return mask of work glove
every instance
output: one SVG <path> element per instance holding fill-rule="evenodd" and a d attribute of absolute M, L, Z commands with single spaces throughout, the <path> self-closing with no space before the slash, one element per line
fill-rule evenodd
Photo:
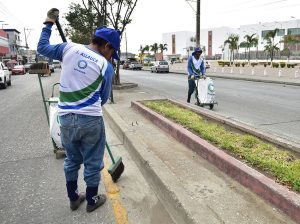
<path fill-rule="evenodd" d="M 193 75 L 191 75 L 190 78 L 191 80 L 195 80 L 195 76 Z"/>
<path fill-rule="evenodd" d="M 59 14 L 59 10 L 57 8 L 54 8 L 50 9 L 47 13 L 47 17 L 44 23 L 44 24 L 51 23 L 49 24 L 54 24 L 58 18 Z"/>
<path fill-rule="evenodd" d="M 206 77 L 205 74 L 204 76 L 203 74 L 202 77 L 205 81 Z"/>

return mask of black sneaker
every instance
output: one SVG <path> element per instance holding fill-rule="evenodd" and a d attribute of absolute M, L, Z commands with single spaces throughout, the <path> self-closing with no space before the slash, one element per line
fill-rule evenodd
<path fill-rule="evenodd" d="M 95 204 L 91 205 L 87 204 L 86 210 L 87 212 L 91 212 L 93 211 L 102 205 L 106 202 L 106 195 L 102 194 L 100 194 L 93 197 L 93 198 L 95 202 Z"/>
<path fill-rule="evenodd" d="M 79 193 L 79 196 L 77 200 L 75 201 L 70 201 L 70 207 L 72 211 L 77 210 L 82 202 L 85 200 L 86 196 L 87 195 L 83 192 Z"/>

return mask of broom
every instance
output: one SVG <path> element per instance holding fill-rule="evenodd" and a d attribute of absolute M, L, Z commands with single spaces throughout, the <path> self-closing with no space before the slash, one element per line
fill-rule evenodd
<path fill-rule="evenodd" d="M 122 161 L 122 157 L 118 157 L 114 158 L 107 142 L 105 143 L 106 147 L 110 157 L 112 161 L 112 163 L 108 170 L 108 171 L 111 176 L 113 181 L 116 182 L 119 178 L 123 172 L 124 170 L 124 165 Z M 58 19 L 56 21 L 56 25 L 61 37 L 63 42 L 67 42 L 64 34 Z"/>

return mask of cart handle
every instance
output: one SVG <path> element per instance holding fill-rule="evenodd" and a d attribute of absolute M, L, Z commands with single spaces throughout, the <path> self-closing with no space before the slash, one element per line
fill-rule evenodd
<path fill-rule="evenodd" d="M 55 86 L 60 85 L 60 83 L 57 83 L 53 84 L 52 88 L 52 92 L 51 97 L 54 97 L 54 90 Z"/>

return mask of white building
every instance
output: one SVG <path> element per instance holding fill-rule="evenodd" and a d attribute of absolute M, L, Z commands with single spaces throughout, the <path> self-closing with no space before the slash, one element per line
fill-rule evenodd
<path fill-rule="evenodd" d="M 275 43 L 278 43 L 278 47 L 282 50 L 284 49 L 284 44 L 279 42 L 285 37 L 283 36 L 288 34 L 295 35 L 300 37 L 300 20 L 292 20 L 288 21 L 281 21 L 269 23 L 262 23 L 246 25 L 242 25 L 238 28 L 224 27 L 208 29 L 201 29 L 200 36 L 200 43 L 201 47 L 205 46 L 206 51 L 205 54 L 210 57 L 218 55 L 218 56 L 223 55 L 224 59 L 228 59 L 229 51 L 228 46 L 226 46 L 223 52 L 221 46 L 224 46 L 224 42 L 230 34 L 238 34 L 240 38 L 238 42 L 243 42 L 245 34 L 251 35 L 255 33 L 259 39 L 259 44 L 257 49 L 250 49 L 253 51 L 263 51 L 266 41 L 263 39 L 268 31 L 274 30 L 276 28 L 280 29 L 275 39 Z M 180 55 L 180 57 L 187 57 L 192 51 L 195 46 L 195 32 L 189 31 L 180 31 L 178 32 L 166 33 L 162 34 L 162 40 L 163 44 L 168 44 L 168 49 L 166 54 L 170 56 L 175 55 Z M 239 52 L 243 53 L 245 49 L 240 49 Z M 294 50 L 300 50 L 300 45 Z"/>

